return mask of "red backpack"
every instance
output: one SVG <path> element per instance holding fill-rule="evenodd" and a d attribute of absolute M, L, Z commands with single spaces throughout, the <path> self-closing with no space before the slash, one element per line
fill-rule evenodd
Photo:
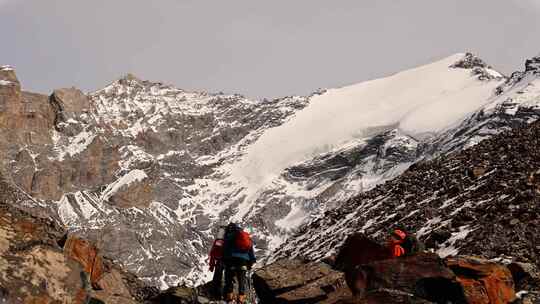
<path fill-rule="evenodd" d="M 239 250 L 245 252 L 251 250 L 252 246 L 252 241 L 250 236 L 248 232 L 241 230 L 243 231 L 238 231 L 235 238 L 235 247 Z"/>

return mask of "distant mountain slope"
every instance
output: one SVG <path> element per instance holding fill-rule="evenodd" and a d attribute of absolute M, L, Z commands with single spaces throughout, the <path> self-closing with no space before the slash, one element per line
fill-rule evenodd
<path fill-rule="evenodd" d="M 538 224 L 540 224 L 540 121 L 530 125 L 526 125 L 488 139 L 471 148 L 442 157 L 416 164 L 399 177 L 351 199 L 335 209 L 327 211 L 319 218 L 304 226 L 277 251 L 273 258 L 303 256 L 313 259 L 319 259 L 331 255 L 347 236 L 356 232 L 362 232 L 383 240 L 392 227 L 406 227 L 442 256 L 457 254 L 468 254 L 481 255 L 491 258 L 515 259 L 540 265 Z"/>

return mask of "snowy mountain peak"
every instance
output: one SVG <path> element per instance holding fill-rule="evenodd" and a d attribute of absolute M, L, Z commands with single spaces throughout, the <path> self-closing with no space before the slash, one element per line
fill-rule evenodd
<path fill-rule="evenodd" d="M 457 54 L 436 62 L 409 70 L 387 77 L 336 89 L 331 89 L 324 93 L 313 97 L 308 107 L 294 116 L 290 121 L 279 127 L 269 130 L 253 145 L 239 167 L 238 175 L 246 177 L 248 183 L 258 185 L 267 180 L 269 175 L 277 175 L 288 166 L 301 161 L 317 153 L 324 153 L 347 141 L 373 136 L 373 130 L 379 130 L 385 126 L 398 125 L 404 132 L 414 136 L 423 136 L 442 130 L 485 103 L 487 99 L 501 82 L 497 77 L 481 79 L 467 69 L 450 68 L 450 66 L 475 66 L 483 63 L 471 55 Z M 264 158 L 269 149 L 275 151 L 271 159 Z M 494 71 L 489 70 L 490 74 L 501 76 Z"/>

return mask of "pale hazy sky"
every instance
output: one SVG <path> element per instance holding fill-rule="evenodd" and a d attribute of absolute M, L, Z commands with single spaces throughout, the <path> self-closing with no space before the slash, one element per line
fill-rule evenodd
<path fill-rule="evenodd" d="M 14 65 L 25 89 L 46 93 L 57 87 L 76 86 L 86 91 L 96 90 L 129 71 L 144 79 L 167 82 L 181 88 L 238 93 L 259 97 L 273 97 L 296 94 L 307 94 L 320 87 L 335 87 L 383 76 L 458 52 L 473 51 L 503 73 L 522 68 L 525 59 L 540 53 L 540 0 L 274 0 L 268 1 L 238 0 L 0 0 L 0 64 Z"/>

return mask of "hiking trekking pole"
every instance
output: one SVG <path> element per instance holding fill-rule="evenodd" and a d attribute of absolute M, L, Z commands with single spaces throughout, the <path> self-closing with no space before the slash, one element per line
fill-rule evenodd
<path fill-rule="evenodd" d="M 250 269 L 248 269 L 246 273 L 247 277 L 246 284 L 247 282 L 248 292 L 248 303 L 251 304 L 256 304 L 256 300 L 255 291 L 253 290 L 252 277 L 252 270 Z"/>

